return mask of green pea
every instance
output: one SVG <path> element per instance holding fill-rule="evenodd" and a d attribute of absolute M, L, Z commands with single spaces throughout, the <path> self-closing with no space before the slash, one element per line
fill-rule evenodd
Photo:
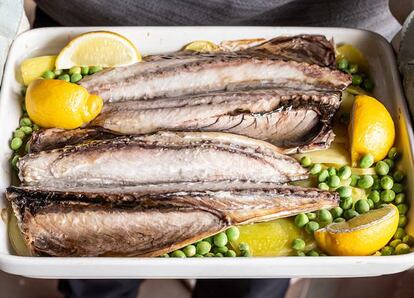
<path fill-rule="evenodd" d="M 335 188 L 339 186 L 341 181 L 339 177 L 335 175 L 328 177 L 328 181 L 327 183 L 330 188 Z"/>
<path fill-rule="evenodd" d="M 36 124 L 33 124 L 32 127 L 33 131 L 37 131 L 41 128 Z"/>
<path fill-rule="evenodd" d="M 403 239 L 403 238 L 406 234 L 403 228 L 399 227 L 398 227 L 393 237 L 393 239 Z"/>
<path fill-rule="evenodd" d="M 235 251 L 233 250 L 228 250 L 225 255 L 227 257 L 236 257 L 237 256 Z"/>
<path fill-rule="evenodd" d="M 308 217 L 303 213 L 301 213 L 297 215 L 296 216 L 294 220 L 296 226 L 300 228 L 304 227 L 309 221 Z"/>
<path fill-rule="evenodd" d="M 388 164 L 384 161 L 379 161 L 376 163 L 375 170 L 377 174 L 382 176 L 387 175 L 390 169 Z"/>
<path fill-rule="evenodd" d="M 239 238 L 240 232 L 238 228 L 236 227 L 231 227 L 226 230 L 226 234 L 229 241 L 235 241 Z"/>
<path fill-rule="evenodd" d="M 243 242 L 239 244 L 239 250 L 242 252 L 251 250 L 250 249 L 250 248 L 248 244 Z"/>
<path fill-rule="evenodd" d="M 344 218 L 340 217 L 337 218 L 333 220 L 335 221 L 333 222 L 338 223 L 343 222 L 346 220 Z"/>
<path fill-rule="evenodd" d="M 395 247 L 395 254 L 398 255 L 402 254 L 406 254 L 410 252 L 410 248 L 407 244 L 403 243 L 401 243 Z"/>
<path fill-rule="evenodd" d="M 176 250 L 172 252 L 171 257 L 180 258 L 185 258 L 186 256 L 184 252 L 180 250 Z"/>
<path fill-rule="evenodd" d="M 77 66 L 74 66 L 70 68 L 69 71 L 69 75 L 77 74 L 81 74 L 81 67 Z"/>
<path fill-rule="evenodd" d="M 335 219 L 339 217 L 343 214 L 343 210 L 342 208 L 338 206 L 339 207 L 335 207 L 330 210 L 331 213 L 333 218 Z"/>
<path fill-rule="evenodd" d="M 23 139 L 25 137 L 25 133 L 20 129 L 18 129 L 14 132 L 13 136 L 17 138 Z"/>
<path fill-rule="evenodd" d="M 349 66 L 349 70 L 350 74 L 354 74 L 358 72 L 358 65 L 356 64 L 350 64 Z"/>
<path fill-rule="evenodd" d="M 89 73 L 90 75 L 98 72 L 102 70 L 102 67 L 100 66 L 91 66 L 89 69 Z"/>
<path fill-rule="evenodd" d="M 309 167 L 312 163 L 311 158 L 308 156 L 303 156 L 300 160 L 301 165 L 304 167 Z"/>
<path fill-rule="evenodd" d="M 396 204 L 400 204 L 405 202 L 405 194 L 403 193 L 398 193 L 400 194 L 396 194 L 394 202 Z"/>
<path fill-rule="evenodd" d="M 195 255 L 196 253 L 196 247 L 193 245 L 189 245 L 185 247 L 184 247 L 182 251 L 183 251 L 186 256 L 187 257 L 191 257 Z"/>
<path fill-rule="evenodd" d="M 393 159 L 391 160 L 396 160 L 399 156 L 399 155 L 398 151 L 396 147 L 392 147 L 389 151 L 388 154 L 388 158 Z"/>
<path fill-rule="evenodd" d="M 302 256 L 302 257 L 307 255 L 302 251 L 297 251 L 295 252 L 296 256 Z"/>
<path fill-rule="evenodd" d="M 20 156 L 16 154 L 17 155 L 14 155 L 11 161 L 11 165 L 16 168 L 17 163 L 20 157 Z"/>
<path fill-rule="evenodd" d="M 70 82 L 70 76 L 67 74 L 63 74 L 57 77 L 59 78 L 57 79 L 62 80 L 68 82 Z"/>
<path fill-rule="evenodd" d="M 215 255 L 214 254 L 209 252 L 210 253 L 207 253 L 203 256 L 206 257 L 214 257 Z"/>
<path fill-rule="evenodd" d="M 25 117 L 23 118 L 21 118 L 19 123 L 21 127 L 22 125 L 22 127 L 25 126 L 30 126 L 32 125 L 32 121 L 29 118 Z"/>
<path fill-rule="evenodd" d="M 251 252 L 249 251 L 243 251 L 241 255 L 243 256 L 241 257 L 251 257 Z"/>
<path fill-rule="evenodd" d="M 17 150 L 22 146 L 23 142 L 21 138 L 15 137 L 11 140 L 10 145 L 11 149 L 13 150 Z"/>
<path fill-rule="evenodd" d="M 205 255 L 206 253 L 210 252 L 211 248 L 211 244 L 209 242 L 205 241 L 200 241 L 196 246 L 196 253 L 201 255 Z"/>
<path fill-rule="evenodd" d="M 392 189 L 394 182 L 392 178 L 389 176 L 387 175 L 381 178 L 381 187 L 386 190 L 388 190 Z"/>
<path fill-rule="evenodd" d="M 352 173 L 351 168 L 348 166 L 345 166 L 341 167 L 338 171 L 338 176 L 341 180 L 345 180 L 351 177 Z"/>
<path fill-rule="evenodd" d="M 307 256 L 319 256 L 319 253 L 318 252 L 314 250 L 310 250 L 307 254 Z"/>
<path fill-rule="evenodd" d="M 402 240 L 400 239 L 394 239 L 396 240 L 392 240 L 389 244 L 390 246 L 395 248 L 398 244 L 402 243 Z"/>
<path fill-rule="evenodd" d="M 305 228 L 306 232 L 310 234 L 313 234 L 315 231 L 319 229 L 319 226 L 318 222 L 314 221 L 310 221 L 306 224 Z"/>
<path fill-rule="evenodd" d="M 406 234 L 408 235 L 406 235 L 402 238 L 403 242 L 409 245 L 413 245 L 414 243 L 414 238 L 410 235 Z"/>
<path fill-rule="evenodd" d="M 397 208 L 399 212 L 399 214 L 405 215 L 406 214 L 408 210 L 408 206 L 405 204 L 399 204 L 398 203 Z"/>
<path fill-rule="evenodd" d="M 221 253 L 217 253 L 216 252 L 215 257 L 223 257 L 225 256 Z"/>
<path fill-rule="evenodd" d="M 327 169 L 328 171 L 329 176 L 336 176 L 337 172 L 335 168 L 333 167 L 331 167 Z"/>
<path fill-rule="evenodd" d="M 228 242 L 228 239 L 225 233 L 222 232 L 217 234 L 213 237 L 213 242 L 216 246 L 221 247 L 225 246 Z"/>
<path fill-rule="evenodd" d="M 395 164 L 393 160 L 388 158 L 387 158 L 383 160 L 388 165 L 390 170 L 393 169 Z"/>
<path fill-rule="evenodd" d="M 317 217 L 315 213 L 309 212 L 311 213 L 306 213 L 306 217 L 307 216 L 309 220 L 313 220 L 317 218 L 315 217 Z"/>
<path fill-rule="evenodd" d="M 352 76 L 352 85 L 357 86 L 359 86 L 363 81 L 362 77 L 360 75 L 356 74 L 355 74 L 353 75 Z"/>
<path fill-rule="evenodd" d="M 347 59 L 345 58 L 343 58 L 339 60 L 337 64 L 337 68 L 343 71 L 346 71 L 348 69 L 349 65 L 349 63 Z"/>
<path fill-rule="evenodd" d="M 392 202 L 395 198 L 395 192 L 391 190 L 383 190 L 380 195 L 381 199 L 383 202 L 388 203 Z"/>
<path fill-rule="evenodd" d="M 371 200 L 374 203 L 378 203 L 380 200 L 380 195 L 379 191 L 375 190 L 371 191 L 367 198 Z"/>
<path fill-rule="evenodd" d="M 384 256 L 388 256 L 393 254 L 395 249 L 393 249 L 395 248 L 390 246 L 386 246 L 382 248 L 381 251 L 381 255 Z"/>
<path fill-rule="evenodd" d="M 167 258 L 171 257 L 169 255 L 169 253 L 168 255 L 167 253 L 162 255 L 159 257 Z"/>
<path fill-rule="evenodd" d="M 393 177 L 396 182 L 400 182 L 403 181 L 403 180 L 405 176 L 403 172 L 398 170 L 394 172 Z"/>
<path fill-rule="evenodd" d="M 404 186 L 400 183 L 394 183 L 392 189 L 396 194 L 400 193 L 404 191 Z"/>
<path fill-rule="evenodd" d="M 55 77 L 55 73 L 53 71 L 47 70 L 49 71 L 45 71 L 42 75 L 43 78 L 46 79 L 54 79 Z"/>
<path fill-rule="evenodd" d="M 362 214 L 368 212 L 370 209 L 369 204 L 366 199 L 359 199 L 355 204 L 355 211 L 356 211 L 360 214 Z"/>
<path fill-rule="evenodd" d="M 374 182 L 374 178 L 372 176 L 368 175 L 364 175 L 358 180 L 357 185 L 359 188 L 366 189 L 370 188 L 373 184 Z"/>
<path fill-rule="evenodd" d="M 347 198 L 342 198 L 340 202 L 340 206 L 343 210 L 347 210 L 351 208 L 352 208 L 353 202 L 352 198 L 350 197 L 345 197 Z"/>
<path fill-rule="evenodd" d="M 329 173 L 328 170 L 325 169 L 321 171 L 318 176 L 318 182 L 325 182 L 328 177 L 329 177 Z"/>
<path fill-rule="evenodd" d="M 404 228 L 407 224 L 408 220 L 406 216 L 404 215 L 400 215 L 399 217 L 399 221 L 398 226 Z"/>
<path fill-rule="evenodd" d="M 323 182 L 321 183 L 319 183 L 318 186 L 319 189 L 327 191 L 330 189 L 327 183 Z"/>
<path fill-rule="evenodd" d="M 292 248 L 297 251 L 302 251 L 304 250 L 306 245 L 305 241 L 299 238 L 295 239 L 294 239 L 292 243 Z"/>
<path fill-rule="evenodd" d="M 371 154 L 365 154 L 361 159 L 359 163 L 360 168 L 370 168 L 374 163 L 374 156 Z"/>
<path fill-rule="evenodd" d="M 75 83 L 81 80 L 82 79 L 82 75 L 78 73 L 75 73 L 71 75 L 70 80 L 73 83 Z"/>
<path fill-rule="evenodd" d="M 333 221 L 332 215 L 329 211 L 325 209 L 320 209 L 322 210 L 318 210 L 318 219 L 320 222 L 329 223 Z"/>
<path fill-rule="evenodd" d="M 202 241 L 205 241 L 209 243 L 211 246 L 213 243 L 213 237 L 210 237 L 206 238 Z"/>
<path fill-rule="evenodd" d="M 375 205 L 373 201 L 371 199 L 367 199 L 368 204 L 370 209 L 373 209 Z"/>
<path fill-rule="evenodd" d="M 54 70 L 54 72 L 55 76 L 59 76 L 63 74 L 63 70 L 61 69 L 56 69 L 58 70 Z"/>
<path fill-rule="evenodd" d="M 374 178 L 374 182 L 372 186 L 371 185 L 371 190 L 378 190 L 378 191 L 382 190 L 381 183 L 380 184 L 380 179 L 377 175 L 372 178 Z"/>
<path fill-rule="evenodd" d="M 205 256 L 202 255 L 196 254 L 192 257 L 201 258 Z"/>
<path fill-rule="evenodd" d="M 344 218 L 348 220 L 349 220 L 359 215 L 360 214 L 356 211 L 352 209 L 349 209 L 344 211 Z"/>
<path fill-rule="evenodd" d="M 358 181 L 360 178 L 360 176 L 353 174 L 351 176 L 351 181 L 350 186 L 354 186 L 353 187 L 357 186 Z"/>
<path fill-rule="evenodd" d="M 88 75 L 89 71 L 89 67 L 87 66 L 82 66 L 81 68 L 81 72 L 80 72 L 82 76 L 84 76 Z"/>
<path fill-rule="evenodd" d="M 367 78 L 367 79 L 364 80 L 362 85 L 365 90 L 369 92 L 373 90 L 374 86 L 374 83 L 371 81 L 373 80 L 371 80 Z"/>
<path fill-rule="evenodd" d="M 214 247 L 213 249 L 213 253 L 220 253 L 224 254 L 229 250 L 228 247 L 224 246 L 222 247 Z"/>
<path fill-rule="evenodd" d="M 342 186 L 336 189 L 336 190 L 341 198 L 348 197 L 350 197 L 352 195 L 352 191 L 351 187 L 346 186 Z"/>
<path fill-rule="evenodd" d="M 310 174 L 316 175 L 317 174 L 322 170 L 322 168 L 321 164 L 315 164 L 311 167 L 310 172 Z"/>
<path fill-rule="evenodd" d="M 31 126 L 23 126 L 19 129 L 25 134 L 28 135 L 32 133 L 32 131 L 33 131 Z"/>

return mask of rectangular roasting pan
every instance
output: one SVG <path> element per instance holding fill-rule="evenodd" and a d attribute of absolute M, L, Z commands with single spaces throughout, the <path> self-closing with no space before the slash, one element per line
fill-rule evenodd
<path fill-rule="evenodd" d="M 408 196 L 413 204 L 414 179 L 413 162 L 413 144 L 414 138 L 407 107 L 403 94 L 393 52 L 387 41 L 382 37 L 374 33 L 355 29 L 291 27 L 82 27 L 75 28 L 61 27 L 31 30 L 21 35 L 14 41 L 8 57 L 4 75 L 0 101 L 0 189 L 1 195 L 0 208 L 6 207 L 4 192 L 11 182 L 12 176 L 9 159 L 11 152 L 8 145 L 12 132 L 18 125 L 21 110 L 19 100 L 21 87 L 17 77 L 20 63 L 24 58 L 57 53 L 72 38 L 81 33 L 98 30 L 115 31 L 129 38 L 144 55 L 174 51 L 193 40 L 208 40 L 219 42 L 223 40 L 253 38 L 271 38 L 279 35 L 312 34 L 323 34 L 337 43 L 350 43 L 361 49 L 369 61 L 372 76 L 376 84 L 375 94 L 387 107 L 396 121 L 398 146 L 403 152 L 402 168 L 407 174 Z M 77 258 L 23 257 L 14 255 L 9 243 L 6 224 L 2 221 L 0 225 L 0 270 L 14 274 L 40 278 L 259 278 L 282 277 L 352 277 L 373 276 L 401 272 L 414 266 L 414 253 L 399 256 L 377 257 L 282 257 L 260 258 L 194 258 L 188 259 L 168 258 Z M 410 208 L 408 231 L 414 235 L 414 208 Z"/>

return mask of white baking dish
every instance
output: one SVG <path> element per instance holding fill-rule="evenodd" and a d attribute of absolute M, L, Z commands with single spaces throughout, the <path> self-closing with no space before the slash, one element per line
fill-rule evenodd
<path fill-rule="evenodd" d="M 323 34 L 339 43 L 351 43 L 361 49 L 369 60 L 373 78 L 376 83 L 375 96 L 382 100 L 394 117 L 398 132 L 398 147 L 403 150 L 402 168 L 408 175 L 408 186 L 414 185 L 413 156 L 413 133 L 392 50 L 387 41 L 378 35 L 370 32 L 352 29 L 335 28 L 275 27 L 117 27 L 85 28 L 65 28 L 61 27 L 31 30 L 19 36 L 11 47 L 4 75 L 0 103 L 0 190 L 2 197 L 5 189 L 11 183 L 9 138 L 18 124 L 21 109 L 18 100 L 21 88 L 16 78 L 20 62 L 25 58 L 40 55 L 57 53 L 70 39 L 81 33 L 97 30 L 108 30 L 118 32 L 126 36 L 134 42 L 144 55 L 178 50 L 185 44 L 194 40 L 211 40 L 217 42 L 224 40 L 261 37 L 269 38 L 279 35 L 291 35 L 304 33 L 315 34 Z M 414 265 L 414 253 L 405 255 L 384 257 L 286 257 L 262 258 L 193 258 L 189 259 L 161 258 L 71 258 L 21 257 L 13 255 L 8 241 L 6 224 L 0 223 L 0 269 L 9 273 L 42 278 L 187 278 L 286 277 L 333 277 L 370 276 L 394 273 L 408 269 Z M 414 221 L 410 220 L 408 229 L 414 235 Z M 414 188 L 410 187 L 408 197 L 412 198 Z M 414 218 L 414 208 L 411 208 L 409 218 Z M 6 201 L 2 198 L 0 206 L 5 207 Z"/>

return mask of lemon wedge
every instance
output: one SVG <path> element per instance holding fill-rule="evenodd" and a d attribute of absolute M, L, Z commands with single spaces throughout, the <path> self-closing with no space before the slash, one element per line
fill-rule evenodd
<path fill-rule="evenodd" d="M 21 63 L 21 73 L 24 85 L 28 85 L 32 81 L 41 77 L 44 72 L 49 70 L 53 70 L 55 65 L 56 56 L 42 56 L 26 59 Z"/>
<path fill-rule="evenodd" d="M 184 46 L 183 50 L 185 51 L 204 52 L 212 52 L 217 51 L 220 49 L 219 46 L 214 43 L 210 41 L 204 40 L 198 40 L 190 43 L 185 46 Z"/>
<path fill-rule="evenodd" d="M 388 205 L 382 208 L 370 211 L 366 213 L 353 218 L 347 222 L 335 223 L 329 225 L 322 229 L 316 231 L 314 234 L 318 247 L 330 255 L 347 256 L 362 256 L 371 255 L 387 244 L 397 230 L 399 217 L 398 209 L 393 205 Z"/>
<path fill-rule="evenodd" d="M 132 42 L 125 37 L 116 33 L 107 31 L 97 31 L 80 35 L 71 40 L 68 45 L 63 48 L 56 59 L 56 69 L 67 69 L 73 66 L 91 66 L 95 65 L 105 67 L 116 67 L 129 65 L 141 61 L 141 55 Z"/>
<path fill-rule="evenodd" d="M 391 116 L 383 104 L 374 98 L 366 95 L 357 95 L 353 105 L 349 127 L 349 134 L 351 149 L 351 154 L 352 164 L 356 165 L 360 158 L 367 153 L 373 154 L 375 161 L 383 160 L 394 143 L 395 137 L 395 130 L 394 123 Z"/>
<path fill-rule="evenodd" d="M 297 228 L 292 220 L 283 218 L 272 221 L 261 223 L 252 224 L 239 227 L 240 235 L 236 241 L 232 241 L 231 244 L 236 251 L 240 243 L 248 243 L 252 256 L 285 256 L 294 254 L 294 250 L 292 248 L 293 239 L 300 238 L 304 239 L 307 245 L 307 249 L 311 249 L 315 247 L 315 243 L 307 233 L 302 229 Z"/>
<path fill-rule="evenodd" d="M 28 87 L 26 94 L 26 107 L 29 117 L 39 126 L 47 128 L 52 128 L 73 129 L 79 127 L 95 118 L 101 111 L 103 104 L 102 98 L 93 94 L 89 94 L 87 90 L 81 86 L 61 80 L 49 80 L 39 79 L 32 82 Z"/>

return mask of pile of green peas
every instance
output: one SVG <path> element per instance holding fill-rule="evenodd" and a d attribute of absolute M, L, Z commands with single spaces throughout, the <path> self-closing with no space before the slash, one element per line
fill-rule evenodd
<path fill-rule="evenodd" d="M 56 79 L 63 80 L 67 82 L 77 83 L 78 82 L 85 76 L 94 74 L 104 69 L 100 66 L 75 66 L 67 70 L 58 69 L 53 71 L 49 70 L 44 72 L 42 76 L 43 78 L 48 79 Z"/>
<path fill-rule="evenodd" d="M 359 68 L 357 64 L 352 64 L 345 58 L 341 58 L 337 63 L 337 68 L 342 71 L 343 71 L 352 75 L 352 85 L 357 86 L 358 86 L 369 92 L 373 91 L 374 85 L 374 84 L 372 80 L 367 77 L 367 75 L 359 71 Z"/>
<path fill-rule="evenodd" d="M 404 173 L 396 168 L 396 163 L 400 156 L 397 148 L 393 147 L 389 151 L 386 158 L 378 162 L 374 163 L 374 158 L 371 154 L 367 154 L 362 157 L 359 162 L 359 168 L 374 168 L 376 175 L 366 175 L 360 176 L 352 174 L 351 166 L 344 166 L 338 169 L 332 167 L 328 168 L 324 168 L 321 164 L 312 164 L 310 157 L 305 156 L 300 159 L 301 165 L 309 169 L 310 174 L 314 176 L 318 183 L 318 188 L 322 190 L 329 190 L 338 192 L 340 199 L 340 205 L 330 210 L 319 210 L 316 212 L 298 214 L 294 220 L 297 227 L 302 228 L 311 235 L 317 230 L 322 227 L 333 222 L 343 222 L 374 209 L 380 208 L 387 204 L 393 204 L 397 207 L 399 214 L 399 218 L 398 229 L 388 245 L 381 250 L 381 255 L 402 254 L 410 252 L 410 248 L 414 245 L 413 237 L 406 234 L 404 229 L 408 221 L 406 215 L 408 211 L 408 206 L 406 201 L 405 188 L 403 182 L 405 177 Z M 352 187 L 364 190 L 367 195 L 367 199 L 359 199 L 354 203 L 352 196 Z M 297 242 L 293 242 L 292 247 L 296 250 L 298 250 Z"/>
<path fill-rule="evenodd" d="M 235 241 L 239 239 L 240 232 L 237 227 L 229 227 L 225 232 L 221 232 L 213 236 L 204 239 L 197 242 L 193 244 L 188 245 L 182 249 L 176 250 L 168 254 L 165 254 L 161 257 L 176 257 L 180 258 L 193 257 L 234 257 L 241 256 L 246 257 L 251 256 L 249 245 L 246 243 L 240 243 L 238 248 L 240 253 L 238 253 L 231 247 L 230 242 Z"/>

